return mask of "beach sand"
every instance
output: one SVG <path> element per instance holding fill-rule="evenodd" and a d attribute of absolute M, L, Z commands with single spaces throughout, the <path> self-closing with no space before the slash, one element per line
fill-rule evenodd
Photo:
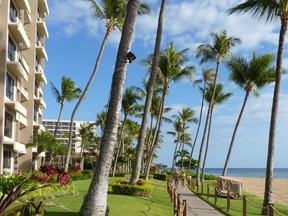
<path fill-rule="evenodd" d="M 264 198 L 265 182 L 265 178 L 258 178 L 238 177 L 232 177 L 241 181 L 242 181 L 243 189 L 243 191 L 253 194 L 262 199 Z M 288 179 L 273 179 L 273 190 L 272 199 L 273 203 L 279 203 L 283 204 L 288 205 Z"/>

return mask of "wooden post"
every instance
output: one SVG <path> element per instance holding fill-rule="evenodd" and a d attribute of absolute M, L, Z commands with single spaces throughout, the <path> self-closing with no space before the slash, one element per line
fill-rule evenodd
<path fill-rule="evenodd" d="M 216 186 L 215 189 L 214 199 L 215 198 L 214 204 L 217 204 L 217 200 L 218 192 Z"/>
<path fill-rule="evenodd" d="M 180 214 L 181 208 L 180 195 L 179 193 L 177 196 L 177 204 L 178 216 Z"/>
<path fill-rule="evenodd" d="M 177 200 L 176 193 L 176 188 L 174 188 L 173 198 L 173 202 L 174 206 L 173 204 L 174 208 L 175 210 L 176 208 L 176 198 Z"/>
<path fill-rule="evenodd" d="M 247 216 L 247 203 L 246 196 L 243 196 L 243 216 Z"/>
<path fill-rule="evenodd" d="M 210 195 L 210 188 L 208 184 L 207 186 L 207 199 L 209 199 Z"/>
<path fill-rule="evenodd" d="M 205 184 L 201 183 L 201 195 L 203 195 L 204 191 L 204 185 Z"/>
<path fill-rule="evenodd" d="M 170 186 L 170 194 L 171 204 L 173 201 L 173 186 Z"/>
<path fill-rule="evenodd" d="M 227 212 L 229 212 L 230 208 L 230 191 L 228 191 L 227 198 Z"/>
<path fill-rule="evenodd" d="M 185 200 L 183 200 L 184 209 L 183 210 L 183 216 L 187 216 L 187 201 Z"/>
<path fill-rule="evenodd" d="M 268 210 L 269 212 L 269 216 L 274 216 L 274 214 L 273 203 L 269 203 L 269 205 L 267 206 L 269 206 Z"/>

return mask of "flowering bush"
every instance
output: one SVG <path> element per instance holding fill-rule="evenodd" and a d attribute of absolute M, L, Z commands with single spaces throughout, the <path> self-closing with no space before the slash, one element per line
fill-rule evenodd
<path fill-rule="evenodd" d="M 47 182 L 59 182 L 63 187 L 63 185 L 67 185 L 69 182 L 69 176 L 64 170 L 64 168 L 60 167 L 55 167 L 52 165 L 44 165 L 39 168 L 39 170 L 43 173 L 38 176 L 38 180 L 42 183 Z"/>

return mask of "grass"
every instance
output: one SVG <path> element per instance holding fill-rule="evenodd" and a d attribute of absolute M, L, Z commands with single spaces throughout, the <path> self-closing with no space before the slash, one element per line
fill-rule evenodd
<path fill-rule="evenodd" d="M 166 181 L 153 180 L 149 180 L 149 183 L 152 184 L 155 189 L 154 193 L 152 194 L 151 198 L 130 197 L 130 196 L 117 195 L 108 193 L 108 205 L 110 209 L 109 216 L 139 216 L 143 215 L 144 216 L 148 215 L 155 216 L 172 215 L 173 210 L 173 206 L 170 202 L 166 186 Z M 50 207 L 46 208 L 47 213 L 44 215 L 51 216 L 74 216 L 78 215 L 79 210 L 83 201 L 83 198 L 87 191 L 90 184 L 90 180 L 84 180 L 82 181 L 75 181 L 74 183 L 79 193 L 78 195 L 69 197 L 61 198 L 50 200 L 51 202 L 65 206 L 67 208 L 71 209 L 71 212 L 65 209 Z M 109 178 L 109 183 L 114 182 L 117 178 Z M 111 191 L 111 187 L 109 187 L 109 191 Z"/>
<path fill-rule="evenodd" d="M 196 188 L 192 191 L 196 194 L 203 200 L 210 204 L 212 206 L 217 209 L 224 214 L 230 216 L 242 216 L 243 214 L 243 196 L 246 196 L 248 199 L 253 205 L 252 205 L 247 202 L 247 215 L 261 215 L 261 211 L 263 200 L 262 200 L 251 194 L 245 192 L 244 191 L 242 195 L 239 199 L 233 198 L 231 198 L 230 207 L 230 209 L 228 213 L 227 211 L 227 196 L 225 195 L 218 197 L 217 202 L 215 205 L 214 193 L 214 189 L 216 186 L 216 181 L 214 180 L 208 180 L 204 182 L 203 192 L 203 196 L 201 193 L 201 189 L 199 186 L 199 191 L 197 194 Z M 283 215 L 287 215 L 288 213 L 288 205 L 276 204 L 273 206 Z M 211 198 L 207 199 L 207 185 L 209 185 L 210 189 L 210 197 Z M 277 215 L 276 213 L 273 215 Z"/>

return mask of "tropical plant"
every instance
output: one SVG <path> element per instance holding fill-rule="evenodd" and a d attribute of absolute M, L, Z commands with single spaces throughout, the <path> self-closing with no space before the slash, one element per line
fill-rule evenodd
<path fill-rule="evenodd" d="M 103 39 L 95 64 L 93 71 L 85 87 L 83 92 L 80 97 L 72 112 L 71 117 L 70 123 L 69 140 L 68 148 L 65 166 L 65 169 L 67 172 L 69 163 L 71 151 L 72 143 L 72 127 L 76 113 L 82 102 L 86 96 L 87 93 L 97 72 L 100 61 L 103 54 L 106 43 L 111 32 L 116 28 L 121 31 L 123 27 L 123 23 L 127 13 L 127 8 L 128 0 L 102 0 L 100 5 L 94 0 L 84 0 L 89 3 L 90 3 L 93 16 L 98 19 L 106 21 L 106 32 Z M 150 8 L 145 3 L 140 3 L 137 13 L 140 15 L 145 14 L 150 14 Z M 126 63 L 126 58 L 122 60 Z M 129 51 L 125 54 L 127 55 Z"/>
<path fill-rule="evenodd" d="M 185 57 L 185 55 L 188 50 L 189 49 L 185 49 L 178 51 L 174 49 L 174 44 L 175 43 L 171 42 L 168 47 L 168 48 L 161 52 L 159 59 L 157 78 L 157 83 L 162 84 L 163 88 L 159 110 L 159 112 L 156 124 L 156 129 L 152 139 L 152 145 L 154 150 L 150 153 L 150 157 L 148 157 L 148 163 L 146 169 L 147 171 L 146 176 L 146 180 L 149 175 L 149 168 L 153 158 L 152 157 L 156 148 L 162 122 L 163 113 L 165 105 L 166 97 L 167 96 L 170 84 L 174 82 L 175 83 L 185 78 L 193 80 L 193 75 L 195 71 L 195 67 L 192 65 L 188 65 L 183 68 L 183 64 L 185 64 L 187 60 Z"/>
<path fill-rule="evenodd" d="M 106 215 L 107 204 L 108 179 L 117 138 L 117 133 L 121 107 L 124 83 L 126 76 L 126 56 L 130 49 L 134 31 L 136 22 L 137 12 L 139 11 L 140 1 L 138 0 L 129 0 L 127 11 L 120 42 L 112 82 L 111 91 L 110 93 L 111 97 L 109 103 L 107 117 L 105 125 L 104 133 L 102 137 L 99 155 L 96 165 L 94 174 L 89 188 L 82 204 L 79 214 L 81 216 L 93 215 L 102 216 Z"/>
<path fill-rule="evenodd" d="M 262 1 L 254 0 L 248 0 L 228 10 L 229 14 L 236 13 L 251 13 L 253 17 L 257 16 L 261 19 L 265 19 L 266 22 L 278 19 L 280 19 L 281 25 L 279 34 L 278 49 L 276 60 L 276 77 L 274 89 L 272 106 L 271 113 L 270 125 L 269 138 L 266 171 L 265 190 L 264 197 L 262 214 L 267 214 L 267 208 L 269 204 L 272 200 L 272 190 L 273 172 L 275 144 L 276 124 L 277 120 L 277 116 L 279 104 L 279 97 L 281 85 L 282 71 L 282 65 L 283 53 L 285 41 L 285 37 L 287 29 L 288 20 L 287 16 L 288 10 L 288 1 L 284 0 L 260 0 Z"/>
<path fill-rule="evenodd" d="M 58 119 L 54 132 L 54 137 L 56 137 L 57 132 L 62 114 L 65 102 L 68 101 L 70 102 L 71 101 L 80 97 L 82 90 L 76 86 L 75 82 L 70 78 L 67 78 L 63 76 L 61 80 L 61 91 L 57 89 L 57 87 L 51 82 L 50 81 L 51 89 L 51 90 L 53 94 L 56 98 L 57 103 L 60 103 L 60 109 Z"/>
<path fill-rule="evenodd" d="M 224 88 L 222 84 L 217 84 L 215 93 L 213 103 L 211 106 L 211 112 L 209 116 L 208 131 L 206 143 L 205 155 L 204 156 L 201 174 L 202 179 L 201 180 L 203 184 L 204 180 L 204 176 L 206 160 L 207 158 L 209 145 L 211 128 L 212 122 L 213 111 L 215 107 L 217 104 L 221 104 L 229 99 L 232 95 L 232 93 L 227 93 L 223 92 L 223 88 Z M 212 97 L 214 89 L 214 88 L 213 84 L 209 83 L 205 92 L 205 99 L 208 103 L 212 103 Z"/>
<path fill-rule="evenodd" d="M 197 58 L 201 57 L 200 63 L 202 64 L 209 61 L 216 62 L 215 76 L 214 79 L 213 85 L 214 87 L 212 96 L 211 101 L 211 103 L 209 103 L 206 120 L 205 124 L 201 143 L 199 152 L 198 161 L 198 165 L 196 175 L 197 186 L 200 182 L 200 168 L 202 157 L 202 153 L 206 136 L 207 128 L 208 126 L 209 116 L 211 113 L 211 106 L 213 103 L 214 98 L 216 89 L 216 83 L 218 75 L 219 67 L 221 63 L 222 59 L 228 59 L 232 56 L 231 49 L 231 48 L 235 46 L 241 42 L 239 38 L 229 37 L 228 36 L 226 32 L 227 31 L 223 31 L 219 33 L 209 33 L 212 38 L 212 44 L 203 44 L 197 47 L 195 54 Z"/>
<path fill-rule="evenodd" d="M 202 82 L 203 80 L 203 87 L 204 93 L 202 90 L 202 96 L 200 112 L 199 116 L 199 120 L 196 133 L 195 136 L 190 155 L 190 160 L 192 160 L 194 150 L 197 140 L 201 124 L 202 120 L 203 107 L 204 105 L 205 91 L 207 84 L 208 83 L 214 80 L 214 70 L 211 68 L 207 69 L 202 69 L 202 80 L 198 80 L 198 82 Z M 191 167 L 189 165 L 188 169 L 189 171 Z M 191 164 L 191 161 L 190 162 Z"/>
<path fill-rule="evenodd" d="M 103 111 L 101 113 L 97 113 L 96 116 L 96 125 L 99 126 L 100 126 L 101 133 L 100 136 L 102 137 L 104 130 L 105 123 L 107 114 L 107 112 Z"/>
<path fill-rule="evenodd" d="M 226 175 L 230 158 L 234 144 L 234 142 L 239 125 L 251 91 L 255 97 L 260 96 L 256 89 L 262 89 L 267 85 L 275 81 L 276 76 L 275 71 L 271 66 L 274 60 L 274 55 L 270 54 L 260 55 L 262 56 L 256 56 L 255 52 L 254 52 L 251 60 L 249 62 L 245 57 L 241 56 L 236 58 L 232 58 L 231 60 L 227 62 L 227 68 L 230 73 L 230 79 L 237 85 L 245 91 L 245 95 L 243 103 L 236 123 L 230 143 L 228 152 L 226 158 L 224 168 L 222 174 L 224 176 Z"/>

